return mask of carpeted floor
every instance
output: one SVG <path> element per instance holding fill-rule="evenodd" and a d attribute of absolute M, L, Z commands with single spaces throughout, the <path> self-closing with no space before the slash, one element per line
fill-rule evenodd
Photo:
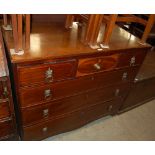
<path fill-rule="evenodd" d="M 74 141 L 86 140 L 90 141 L 90 140 L 94 141 L 103 140 L 103 141 L 108 140 L 115 140 L 113 141 L 120 140 L 155 140 L 155 100 L 152 101 L 147 103 L 134 109 L 124 113 L 123 114 L 112 117 L 107 117 L 100 119 L 88 124 L 83 127 L 70 132 L 65 133 L 54 136 L 44 140 L 49 141 L 58 141 L 56 140 L 63 141 L 69 141 L 76 140 Z"/>

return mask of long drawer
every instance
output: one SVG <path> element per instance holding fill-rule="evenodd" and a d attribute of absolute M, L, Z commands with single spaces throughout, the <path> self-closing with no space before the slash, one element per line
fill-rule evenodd
<path fill-rule="evenodd" d="M 79 93 L 84 92 L 89 90 L 107 86 L 110 85 L 120 83 L 125 83 L 133 80 L 137 72 L 138 68 L 139 67 L 135 67 L 131 68 L 128 68 L 115 71 L 111 72 L 96 74 L 92 76 L 87 76 L 73 80 L 66 81 L 64 82 L 60 82 L 53 84 L 44 85 L 40 86 L 32 87 L 21 88 L 19 91 L 20 106 L 23 107 L 25 107 L 39 104 L 43 102 L 47 102 L 52 101 L 52 100 L 61 98 L 78 94 Z"/>
<path fill-rule="evenodd" d="M 62 115 L 76 111 L 80 109 L 94 105 L 98 103 L 105 102 L 111 100 L 115 98 L 120 97 L 124 98 L 127 94 L 131 85 L 127 84 L 125 85 L 116 85 L 109 87 L 104 87 L 104 88 L 91 91 L 90 91 L 86 93 L 58 100 L 49 102 L 49 103 L 41 105 L 34 106 L 29 108 L 26 108 L 22 109 L 22 119 L 23 125 L 28 125 L 44 119 L 55 118 L 61 115 Z"/>
<path fill-rule="evenodd" d="M 60 61 L 54 61 L 48 62 L 45 64 L 38 65 L 26 66 L 18 66 L 18 75 L 19 85 L 21 86 L 25 86 L 40 83 L 49 83 L 57 81 L 61 81 L 61 80 L 73 78 L 75 75 L 76 60 L 74 59 L 70 59 L 72 60 Z"/>
<path fill-rule="evenodd" d="M 119 108 L 122 101 L 120 100 L 122 99 L 117 99 L 119 100 L 114 100 L 100 104 L 87 108 L 83 110 L 77 111 L 64 116 L 53 120 L 49 120 L 32 126 L 26 127 L 24 127 L 23 140 L 38 140 L 43 139 L 50 136 L 61 133 L 62 132 L 70 131 L 71 130 L 79 127 L 88 123 L 89 122 L 99 118 L 103 116 L 115 113 Z"/>
<path fill-rule="evenodd" d="M 101 72 L 108 71 L 116 69 L 121 68 L 132 66 L 140 65 L 143 61 L 144 58 L 146 54 L 146 52 L 136 50 L 138 51 L 131 52 L 127 52 L 123 53 L 123 52 L 119 54 L 114 54 L 109 56 L 95 57 L 94 59 L 94 57 L 79 59 L 79 61 L 77 71 L 77 76 L 82 76 L 95 73 L 96 72 Z"/>
<path fill-rule="evenodd" d="M 1 122 L 0 120 L 0 138 L 3 139 L 3 138 L 8 136 L 12 134 L 14 131 L 13 127 L 13 123 L 12 120 L 8 120 L 8 121 Z"/>
<path fill-rule="evenodd" d="M 0 119 L 9 117 L 10 115 L 10 111 L 9 104 L 7 100 L 6 101 L 4 100 L 5 101 L 0 101 Z"/>

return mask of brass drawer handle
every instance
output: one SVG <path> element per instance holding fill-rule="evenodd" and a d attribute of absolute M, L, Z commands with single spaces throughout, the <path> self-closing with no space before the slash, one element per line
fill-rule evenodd
<path fill-rule="evenodd" d="M 9 94 L 7 87 L 4 87 L 3 96 L 4 94 L 5 98 L 7 98 Z"/>
<path fill-rule="evenodd" d="M 94 79 L 93 75 L 91 78 L 92 82 Z"/>
<path fill-rule="evenodd" d="M 127 79 L 128 73 L 126 72 L 124 72 L 122 76 L 122 80 L 126 80 Z"/>
<path fill-rule="evenodd" d="M 101 68 L 101 66 L 97 63 L 95 64 L 94 65 L 94 66 L 96 70 L 100 70 Z"/>
<path fill-rule="evenodd" d="M 135 56 L 133 56 L 130 61 L 130 66 L 134 66 L 134 65 L 136 61 L 136 60 Z"/>
<path fill-rule="evenodd" d="M 49 89 L 48 89 L 44 91 L 44 95 L 45 99 L 50 99 L 52 96 L 51 90 Z"/>
<path fill-rule="evenodd" d="M 45 133 L 46 133 L 48 129 L 49 128 L 45 127 L 43 129 L 42 127 L 42 132 Z"/>
<path fill-rule="evenodd" d="M 49 110 L 48 109 L 44 109 L 43 112 L 43 117 L 47 117 L 49 114 Z"/>
<path fill-rule="evenodd" d="M 48 69 L 47 71 L 46 69 L 45 76 L 46 80 L 45 78 L 46 82 L 52 82 L 53 80 L 53 70 L 49 68 Z"/>
<path fill-rule="evenodd" d="M 109 113 L 113 108 L 113 105 L 110 105 L 108 108 Z"/>
<path fill-rule="evenodd" d="M 116 89 L 115 91 L 115 95 L 116 97 L 119 96 L 120 90 L 121 89 Z"/>

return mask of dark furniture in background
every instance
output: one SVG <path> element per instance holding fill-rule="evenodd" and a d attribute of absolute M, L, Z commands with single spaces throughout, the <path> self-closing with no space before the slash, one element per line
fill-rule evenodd
<path fill-rule="evenodd" d="M 18 138 L 16 126 L 16 122 L 14 108 L 13 102 L 12 95 L 11 87 L 9 74 L 6 57 L 4 48 L 2 36 L 1 32 L 1 28 L 0 30 L 0 140 L 17 140 Z"/>

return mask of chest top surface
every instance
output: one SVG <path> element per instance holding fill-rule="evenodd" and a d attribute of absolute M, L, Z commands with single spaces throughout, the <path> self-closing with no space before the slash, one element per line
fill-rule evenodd
<path fill-rule="evenodd" d="M 108 49 L 103 49 L 102 51 L 98 51 L 95 49 L 90 48 L 88 45 L 84 45 L 82 42 L 84 31 L 85 33 L 85 28 L 78 27 L 77 24 L 73 24 L 73 26 L 70 30 L 65 29 L 64 24 L 62 23 L 32 23 L 32 26 L 30 38 L 30 49 L 25 51 L 24 55 L 20 56 L 15 55 L 11 55 L 11 61 L 14 63 L 31 61 L 42 60 L 47 59 L 68 57 L 80 55 L 84 55 L 96 53 L 107 53 L 113 51 L 128 49 L 137 48 L 146 48 L 150 46 L 148 45 L 143 45 L 139 44 L 139 39 L 129 33 L 121 28 L 120 28 L 116 26 L 113 32 L 111 40 L 109 44 L 110 48 Z M 12 32 L 6 31 L 5 30 L 4 34 L 7 47 L 9 49 L 13 48 L 13 39 Z M 102 42 L 102 40 L 104 32 L 104 24 L 101 28 L 98 39 L 98 42 Z"/>

